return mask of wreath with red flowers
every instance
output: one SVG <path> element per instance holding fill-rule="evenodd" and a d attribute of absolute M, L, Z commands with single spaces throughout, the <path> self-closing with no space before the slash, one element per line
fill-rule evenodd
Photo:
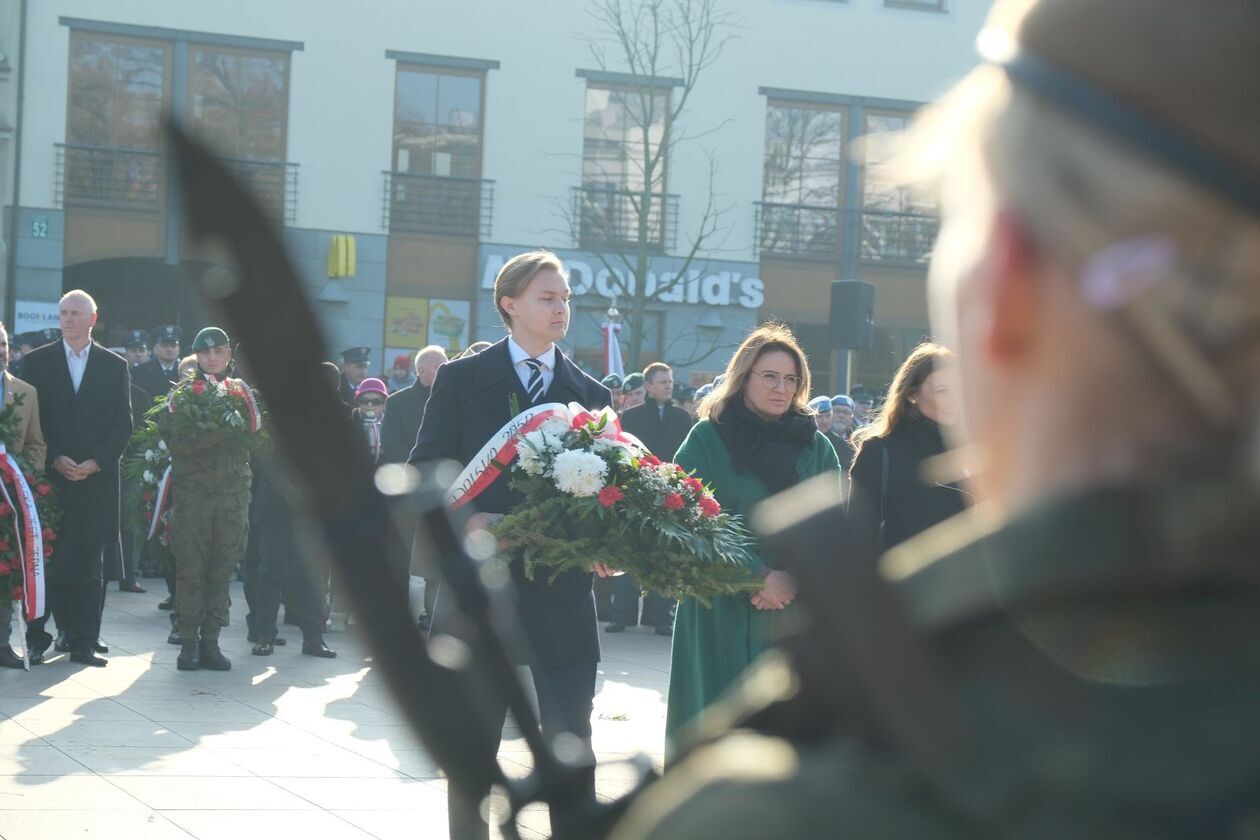
<path fill-rule="evenodd" d="M 42 470 L 31 464 L 17 448 L 19 423 L 17 409 L 23 404 L 23 395 L 15 394 L 12 402 L 0 412 L 0 439 L 25 480 L 31 492 L 42 531 L 40 535 L 45 562 L 51 560 L 61 520 L 61 512 L 54 487 Z M 21 513 L 0 495 L 0 591 L 7 593 L 12 600 L 21 601 L 25 583 L 21 549 L 25 535 L 22 530 L 25 526 Z M 9 477 L 1 479 L 8 499 L 17 501 L 23 493 Z"/>

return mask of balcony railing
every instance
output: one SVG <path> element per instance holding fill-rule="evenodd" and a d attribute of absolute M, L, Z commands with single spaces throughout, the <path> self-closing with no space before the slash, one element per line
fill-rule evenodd
<path fill-rule="evenodd" d="M 58 204 L 69 206 L 95 206 L 156 213 L 161 209 L 166 186 L 166 158 L 161 152 L 74 144 L 57 144 L 54 177 L 55 196 Z M 227 158 L 218 158 L 255 195 L 264 208 L 287 223 L 295 222 L 298 182 L 298 165 L 294 163 Z"/>
<path fill-rule="evenodd" d="M 861 213 L 861 260 L 867 262 L 889 262 L 923 264 L 929 261 L 939 228 L 939 218 L 933 215 L 866 210 Z"/>
<path fill-rule="evenodd" d="M 782 204 L 761 202 L 756 205 L 755 221 L 757 246 L 760 255 L 806 260 L 831 261 L 839 259 L 843 223 L 857 221 L 860 238 L 859 260 L 869 263 L 924 264 L 929 259 L 939 227 L 939 220 L 935 215 L 881 211 L 869 209 L 842 211 L 835 207 Z"/>
<path fill-rule="evenodd" d="M 163 157 L 159 151 L 124 149 L 85 145 L 57 144 L 54 177 L 55 196 L 59 204 L 74 205 L 100 205 L 152 212 L 159 210 L 164 191 L 165 171 Z"/>
<path fill-rule="evenodd" d="M 386 171 L 384 175 L 384 191 L 382 225 L 385 230 L 460 236 L 488 240 L 491 234 L 494 182 L 488 180 Z"/>
<path fill-rule="evenodd" d="M 220 162 L 250 190 L 265 209 L 288 224 L 296 223 L 296 210 L 298 191 L 298 164 L 278 161 L 263 161 L 234 158 L 219 158 Z"/>
<path fill-rule="evenodd" d="M 577 187 L 573 189 L 572 218 L 576 222 L 578 247 L 586 250 L 623 249 L 635 247 L 640 239 L 640 222 L 645 196 L 639 192 L 607 187 Z M 648 198 L 642 238 L 652 251 L 667 252 L 674 250 L 677 231 L 678 196 L 652 192 Z"/>
<path fill-rule="evenodd" d="M 838 227 L 839 211 L 837 207 L 794 205 L 760 202 L 755 204 L 755 222 L 759 254 L 814 260 L 832 261 L 838 258 Z"/>

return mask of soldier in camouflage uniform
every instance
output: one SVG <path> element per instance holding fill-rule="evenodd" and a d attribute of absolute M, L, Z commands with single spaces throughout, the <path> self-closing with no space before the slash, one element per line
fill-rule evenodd
<path fill-rule="evenodd" d="M 251 482 L 250 455 L 237 433 L 221 430 L 209 430 L 186 436 L 175 433 L 170 413 L 161 413 L 158 420 L 172 455 L 172 549 L 176 566 L 176 620 L 181 640 L 181 652 L 176 663 L 179 670 L 230 670 L 231 662 L 221 653 L 218 643 L 221 628 L 228 623 L 229 583 L 233 569 L 244 557 L 247 540 Z M 198 360 L 198 370 L 176 387 L 191 388 L 210 378 L 223 382 L 230 368 L 232 353 L 225 331 L 209 326 L 198 333 L 191 347 Z"/>
<path fill-rule="evenodd" d="M 931 273 L 934 328 L 954 348 L 978 503 L 974 509 L 874 560 L 875 539 L 832 508 L 820 512 L 822 488 L 804 485 L 763 517 L 767 548 L 802 571 L 802 596 L 817 594 L 806 558 L 828 544 L 844 546 L 814 578 L 835 583 L 814 605 L 811 634 L 831 645 L 770 654 L 696 735 L 695 748 L 631 807 L 614 840 L 720 838 L 1240 838 L 1260 836 L 1260 573 L 1260 479 L 1257 475 L 1260 331 L 1260 5 L 1255 0 L 999 0 L 980 43 L 987 62 L 925 116 L 910 147 L 940 186 L 944 219 Z"/>

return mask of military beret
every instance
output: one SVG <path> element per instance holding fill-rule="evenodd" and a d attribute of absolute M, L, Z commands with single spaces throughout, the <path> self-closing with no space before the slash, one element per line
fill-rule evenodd
<path fill-rule="evenodd" d="M 628 375 L 625 379 L 622 385 L 623 392 L 629 392 L 645 386 L 645 379 L 642 373 L 635 372 Z"/>
<path fill-rule="evenodd" d="M 810 400 L 808 404 L 809 408 L 819 413 L 832 412 L 832 406 L 830 397 L 824 396 L 819 396 Z"/>
<path fill-rule="evenodd" d="M 622 377 L 616 374 L 610 374 L 601 379 L 601 384 L 611 390 L 620 390 L 623 383 Z"/>
<path fill-rule="evenodd" d="M 170 325 L 166 325 L 158 327 L 151 332 L 150 337 L 151 342 L 154 346 L 164 341 L 174 342 L 178 343 L 182 337 L 182 331 L 178 326 Z"/>
<path fill-rule="evenodd" d="M 837 395 L 831 399 L 831 404 L 833 409 L 843 406 L 852 410 L 856 407 L 853 399 L 846 395 Z"/>
<path fill-rule="evenodd" d="M 850 395 L 855 402 L 861 401 L 866 402 L 873 402 L 875 395 L 872 390 L 864 386 L 858 385 L 851 390 Z"/>
<path fill-rule="evenodd" d="M 143 347 L 147 348 L 149 345 L 149 336 L 144 330 L 132 330 L 127 333 L 123 346 L 128 349 L 135 347 Z"/>
<path fill-rule="evenodd" d="M 197 352 L 215 347 L 224 346 L 230 343 L 227 333 L 223 330 L 217 327 L 207 327 L 199 331 L 196 336 L 191 347 L 192 352 Z"/>
<path fill-rule="evenodd" d="M 341 356 L 344 363 L 354 363 L 365 364 L 369 363 L 370 357 L 370 348 L 366 347 L 353 347 L 342 351 Z"/>

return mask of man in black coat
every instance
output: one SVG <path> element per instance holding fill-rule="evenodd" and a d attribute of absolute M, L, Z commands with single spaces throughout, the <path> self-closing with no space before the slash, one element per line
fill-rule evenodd
<path fill-rule="evenodd" d="M 48 604 L 57 617 L 59 629 L 68 632 L 71 660 L 99 667 L 107 663 L 93 651 L 100 632 L 103 578 L 103 554 L 107 541 L 118 539 L 119 462 L 133 429 L 128 365 L 124 359 L 92 341 L 91 330 L 97 319 L 96 303 L 87 293 L 76 290 L 63 295 L 60 305 L 62 341 L 33 350 L 24 361 L 24 377 L 38 392 L 42 425 L 47 445 L 47 470 L 57 491 L 63 518 L 54 553 L 47 566 Z M 41 658 L 52 638 L 44 631 L 47 615 L 31 623 L 36 639 L 44 642 L 31 652 Z"/>
<path fill-rule="evenodd" d="M 381 463 L 406 463 L 414 445 L 424 412 L 438 369 L 448 361 L 445 350 L 437 345 L 430 345 L 417 353 L 413 361 L 416 377 L 415 383 L 399 390 L 387 398 L 385 415 L 381 425 Z M 438 585 L 437 571 L 424 563 L 411 571 L 424 577 L 423 612 L 418 620 L 422 627 L 426 627 L 431 621 Z M 406 556 L 398 559 L 400 568 L 408 565 Z M 407 548 L 411 545 L 411 539 L 405 539 L 402 544 Z"/>
<path fill-rule="evenodd" d="M 642 374 L 647 395 L 644 403 L 628 410 L 621 417 L 622 429 L 639 439 L 654 456 L 671 462 L 694 424 L 691 414 L 672 404 L 674 382 L 671 367 L 658 362 L 649 365 Z M 628 574 L 614 580 L 612 600 L 612 620 L 606 627 L 606 632 L 617 633 L 639 623 L 639 584 Z M 642 623 L 654 625 L 656 635 L 671 635 L 672 628 L 671 602 L 655 592 L 649 592 L 643 605 Z"/>
<path fill-rule="evenodd" d="M 133 381 L 153 399 L 167 395 L 170 389 L 179 379 L 178 369 L 182 332 L 179 327 L 172 325 L 157 327 L 150 336 L 153 357 L 148 361 L 135 367 L 132 372 Z"/>
<path fill-rule="evenodd" d="M 339 380 L 339 392 L 342 402 L 348 405 L 354 405 L 356 387 L 367 377 L 370 360 L 370 348 L 364 347 L 353 347 L 345 350 L 341 353 L 342 359 L 341 372 Z"/>
<path fill-rule="evenodd" d="M 399 390 L 388 397 L 381 431 L 382 463 L 405 463 L 414 447 L 426 404 L 439 368 L 448 362 L 445 350 L 441 346 L 431 345 L 419 351 L 414 360 L 416 382 Z"/>
<path fill-rule="evenodd" d="M 494 293 L 497 306 L 510 336 L 478 354 L 446 364 L 438 371 L 410 461 L 414 465 L 448 458 L 467 465 L 484 444 L 513 417 L 513 406 L 575 402 L 593 411 L 611 404 L 610 391 L 585 374 L 554 345 L 568 332 L 570 291 L 562 262 L 549 252 L 530 252 L 508 260 L 495 281 Z M 549 741 L 566 732 L 577 736 L 589 749 L 592 705 L 600 654 L 591 573 L 574 570 L 562 574 L 549 584 L 547 574 L 528 581 L 518 558 L 509 564 L 528 653 L 523 664 L 530 665 L 539 700 L 544 737 Z M 452 786 L 448 790 L 451 838 L 488 837 L 488 827 L 477 810 L 485 792 L 461 791 Z M 475 500 L 474 528 L 510 512 L 522 499 L 508 488 L 508 476 L 503 474 Z M 458 617 L 445 595 L 439 593 L 434 620 L 434 633 L 455 633 Z M 506 710 L 501 700 L 487 700 L 490 731 L 501 730 Z M 587 796 L 594 798 L 594 766 L 585 782 Z M 612 573 L 599 562 L 592 569 L 602 575 Z"/>

